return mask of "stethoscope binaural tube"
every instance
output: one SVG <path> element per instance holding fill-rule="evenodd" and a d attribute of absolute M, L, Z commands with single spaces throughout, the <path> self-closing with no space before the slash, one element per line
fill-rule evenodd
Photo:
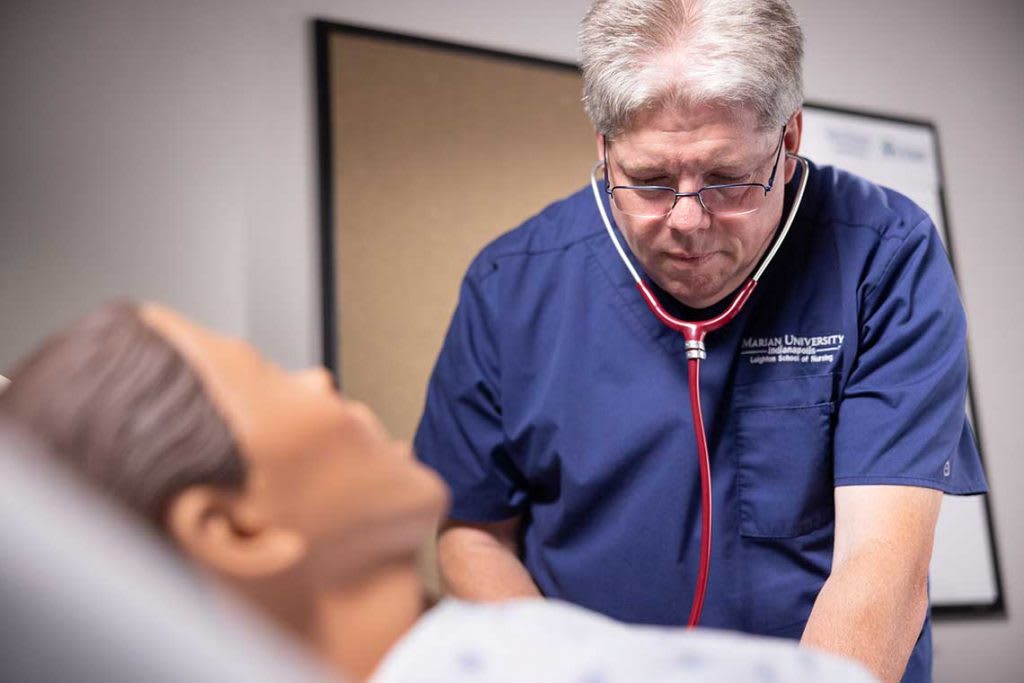
<path fill-rule="evenodd" d="M 699 381 L 700 361 L 706 358 L 705 338 L 707 334 L 723 327 L 736 317 L 749 299 L 768 265 L 774 258 L 787 235 L 802 201 L 808 178 L 808 161 L 802 157 L 787 152 L 787 157 L 797 160 L 803 167 L 797 191 L 786 220 L 769 250 L 754 273 L 737 293 L 725 311 L 710 320 L 694 322 L 684 321 L 669 314 L 643 281 L 628 258 L 613 229 L 599 191 L 596 174 L 605 160 L 599 160 L 591 170 L 591 185 L 596 203 L 606 229 L 622 261 L 630 272 L 643 299 L 651 311 L 663 324 L 683 335 L 687 356 L 690 401 L 699 460 L 702 503 L 701 530 L 701 549 L 696 587 L 687 625 L 692 628 L 699 624 L 705 598 L 710 565 L 712 506 L 710 462 L 700 400 Z"/>

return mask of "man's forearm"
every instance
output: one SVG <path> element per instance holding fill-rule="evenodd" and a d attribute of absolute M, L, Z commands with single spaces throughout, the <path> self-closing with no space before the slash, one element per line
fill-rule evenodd
<path fill-rule="evenodd" d="M 516 555 L 514 548 L 501 542 L 485 530 L 467 526 L 457 526 L 444 530 L 438 539 L 438 556 L 446 593 L 459 598 L 476 601 L 496 601 L 521 597 L 541 597 L 540 593 L 525 567 Z"/>
<path fill-rule="evenodd" d="M 863 556 L 850 558 L 829 577 L 818 596 L 800 644 L 840 654 L 859 661 L 883 681 L 899 681 L 921 630 L 926 615 L 928 603 L 926 574 L 912 579 L 893 579 L 902 575 L 897 567 L 887 568 L 878 564 L 877 556 Z"/>

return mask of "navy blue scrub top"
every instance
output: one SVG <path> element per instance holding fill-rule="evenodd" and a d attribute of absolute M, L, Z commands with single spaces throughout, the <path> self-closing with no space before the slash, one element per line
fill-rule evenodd
<path fill-rule="evenodd" d="M 834 528 L 833 490 L 835 486 L 887 484 L 923 486 L 954 494 L 983 493 L 987 487 L 965 411 L 966 376 L 965 318 L 947 256 L 929 216 L 904 196 L 837 169 L 811 166 L 808 187 L 789 236 L 737 320 L 707 338 L 708 356 L 701 369 L 701 394 L 710 449 L 714 507 L 711 571 L 701 625 L 798 639 L 831 566 Z M 414 442 L 418 457 L 439 471 L 453 489 L 452 519 L 483 522 L 523 515 L 522 559 L 543 594 L 573 602 L 628 622 L 685 625 L 695 587 L 700 541 L 699 467 L 689 406 L 684 340 L 651 315 L 604 230 L 589 186 L 548 208 L 487 246 L 472 263 L 461 286 L 460 300 L 429 385 L 425 411 Z M 926 622 L 903 680 L 931 680 L 930 627 Z M 656 289 L 669 312 L 689 319 L 710 317 L 732 298 L 709 310 L 691 311 Z"/>

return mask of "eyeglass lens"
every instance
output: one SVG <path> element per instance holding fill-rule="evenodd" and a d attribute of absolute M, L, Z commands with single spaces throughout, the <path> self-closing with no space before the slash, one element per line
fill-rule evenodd
<path fill-rule="evenodd" d="M 763 203 L 766 196 L 763 186 L 758 185 L 715 188 L 706 188 L 699 191 L 699 200 L 708 212 L 719 215 L 739 215 L 756 211 Z M 676 201 L 676 192 L 668 188 L 646 188 L 640 189 L 619 187 L 612 190 L 612 199 L 618 209 L 625 214 L 641 217 L 660 217 L 670 213 Z M 691 197 L 681 197 L 679 201 L 698 200 L 695 195 Z"/>

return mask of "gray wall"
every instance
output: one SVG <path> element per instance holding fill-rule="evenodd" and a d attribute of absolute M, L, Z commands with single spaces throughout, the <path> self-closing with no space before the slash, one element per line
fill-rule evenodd
<path fill-rule="evenodd" d="M 314 363 L 319 357 L 314 99 L 308 21 L 316 16 L 574 61 L 576 24 L 587 3 L 583 0 L 476 0 L 390 1 L 154 0 L 3 0 L 0 10 L 0 368 L 7 367 L 43 333 L 115 294 L 158 299 L 224 331 L 247 336 L 287 367 Z M 862 0 L 856 3 L 795 0 L 808 36 L 807 95 L 813 100 L 936 120 L 940 131 L 947 170 L 950 219 L 970 326 L 975 372 L 1010 620 L 938 625 L 936 631 L 936 681 L 1017 681 L 1023 673 L 1024 539 L 1015 522 L 1024 515 L 1024 465 L 1015 392 L 1024 380 L 1013 346 L 1024 334 L 1024 310 L 1013 287 L 1024 240 L 1018 209 L 1024 162 L 1019 113 L 1024 110 L 1024 7 L 1014 0 Z"/>

